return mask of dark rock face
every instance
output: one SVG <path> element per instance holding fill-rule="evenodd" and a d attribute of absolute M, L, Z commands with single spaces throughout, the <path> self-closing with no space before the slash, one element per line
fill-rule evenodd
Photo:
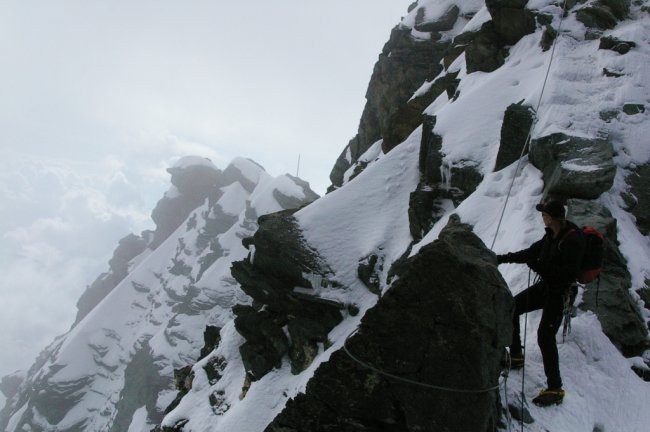
<path fill-rule="evenodd" d="M 612 186 L 616 170 L 613 160 L 613 149 L 611 143 L 598 139 L 590 139 L 568 136 L 561 133 L 557 133 L 535 140 L 531 142 L 530 159 L 534 166 L 544 173 L 545 193 L 566 197 L 586 199 L 596 199 L 604 192 L 608 191 Z"/>
<path fill-rule="evenodd" d="M 650 234 L 650 187 L 647 186 L 650 184 L 650 164 L 645 164 L 635 168 L 626 180 L 630 187 L 629 194 L 625 197 L 628 209 L 635 217 L 638 230 L 644 235 Z"/>
<path fill-rule="evenodd" d="M 593 282 L 587 285 L 583 298 L 583 304 L 579 305 L 582 309 L 593 311 L 598 317 L 604 332 L 616 347 L 625 355 L 629 357 L 642 354 L 648 347 L 648 331 L 634 300 L 630 295 L 631 279 L 625 258 L 620 253 L 616 236 L 616 221 L 608 210 L 597 202 L 573 199 L 567 202 L 568 208 L 567 218 L 573 221 L 579 226 L 592 226 L 602 232 L 607 237 L 605 260 L 599 287 L 597 282 Z"/>
<path fill-rule="evenodd" d="M 389 151 L 405 140 L 423 121 L 423 111 L 440 96 L 443 92 L 447 92 L 448 97 L 451 99 L 454 95 L 459 82 L 456 78 L 459 73 L 450 73 L 436 79 L 427 92 L 419 97 L 414 98 L 407 103 L 399 107 L 397 111 L 390 117 L 382 146 L 385 151 Z"/>
<path fill-rule="evenodd" d="M 505 113 L 501 131 L 500 144 L 494 171 L 498 171 L 518 160 L 520 156 L 531 127 L 533 121 L 534 111 L 531 107 L 522 105 L 523 101 L 518 103 L 508 106 Z"/>
<path fill-rule="evenodd" d="M 600 39 L 599 49 L 611 50 L 623 55 L 629 52 L 632 48 L 636 47 L 636 43 L 632 41 L 625 41 L 611 36 L 607 36 Z"/>
<path fill-rule="evenodd" d="M 364 315 L 359 331 L 345 344 L 352 354 L 382 370 L 408 379 L 427 384 L 464 389 L 483 389 L 497 385 L 503 348 L 510 342 L 513 299 L 495 265 L 495 257 L 471 231 L 471 227 L 453 222 L 442 231 L 439 239 L 408 260 L 400 277 L 374 308 Z M 498 394 L 494 391 L 477 394 L 461 394 L 435 390 L 392 380 L 361 366 L 340 350 L 333 354 L 328 362 L 321 365 L 307 386 L 306 392 L 289 401 L 284 409 L 267 428 L 266 432 L 373 431 L 494 431 L 499 417 Z"/>
<path fill-rule="evenodd" d="M 330 284 L 326 277 L 331 273 L 316 253 L 304 241 L 291 210 L 264 216 L 259 219 L 259 228 L 253 238 L 245 239 L 244 244 L 253 250 L 250 258 L 232 265 L 232 274 L 245 292 L 253 298 L 253 306 L 238 305 L 234 307 L 236 329 L 246 340 L 240 351 L 246 369 L 253 381 L 259 379 L 275 367 L 279 367 L 284 356 L 288 354 L 294 373 L 299 373 L 309 365 L 318 351 L 318 343 L 328 343 L 327 336 L 330 330 L 342 320 L 341 310 L 343 305 L 320 299 L 313 293 L 319 284 Z M 295 287 L 304 287 L 296 292 Z M 287 327 L 288 334 L 282 329 Z"/>
<path fill-rule="evenodd" d="M 492 16 L 493 26 L 495 31 L 506 45 L 513 45 L 519 41 L 522 37 L 535 31 L 536 23 L 533 15 L 529 10 L 525 9 L 526 0 L 486 0 L 486 5 L 491 16 Z"/>
<path fill-rule="evenodd" d="M 109 271 L 100 275 L 84 292 L 77 302 L 77 315 L 74 324 L 75 325 L 80 321 L 116 287 L 128 274 L 128 263 L 146 249 L 147 245 L 146 241 L 141 237 L 130 234 L 120 240 L 111 260 L 109 260 Z"/>
<path fill-rule="evenodd" d="M 499 68 L 504 64 L 507 51 L 504 47 L 504 43 L 497 33 L 492 20 L 484 23 L 473 39 L 466 48 L 465 52 L 467 69 L 467 74 L 478 71 L 487 72 L 491 72 Z"/>
<path fill-rule="evenodd" d="M 434 79 L 443 69 L 439 64 L 450 44 L 437 41 L 416 39 L 411 36 L 411 29 L 398 26 L 392 30 L 390 38 L 384 47 L 374 68 L 366 95 L 367 102 L 361 118 L 358 133 L 348 144 L 337 161 L 330 175 L 333 186 L 337 187 L 343 185 L 343 176 L 346 170 L 374 143 L 386 135 L 390 129 L 389 124 L 390 118 L 398 108 L 407 102 L 413 94 L 425 81 Z"/>

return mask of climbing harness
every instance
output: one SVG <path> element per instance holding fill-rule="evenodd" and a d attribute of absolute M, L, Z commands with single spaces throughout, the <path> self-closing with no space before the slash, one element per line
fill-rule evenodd
<path fill-rule="evenodd" d="M 497 227 L 490 249 L 493 250 L 505 213 L 506 209 L 514 184 L 518 172 L 522 162 L 523 157 L 530 143 L 533 131 L 538 120 L 537 114 L 545 91 L 555 53 L 557 41 L 559 39 L 566 11 L 567 0 L 564 0 L 562 11 L 558 28 L 557 35 L 553 42 L 549 63 L 546 72 L 541 92 L 533 116 L 533 120 L 530 127 L 525 141 L 519 157 L 515 172 L 511 181 L 501 213 Z"/>
<path fill-rule="evenodd" d="M 357 328 L 347 336 L 344 342 L 343 347 L 346 354 L 354 361 L 365 368 L 391 379 L 413 385 L 441 391 L 457 393 L 473 393 L 475 394 L 486 393 L 500 389 L 501 383 L 487 388 L 479 389 L 462 389 L 429 384 L 420 382 L 396 375 L 387 372 L 375 367 L 370 364 L 359 359 L 349 351 L 347 344 L 350 338 L 358 332 L 360 328 Z"/>

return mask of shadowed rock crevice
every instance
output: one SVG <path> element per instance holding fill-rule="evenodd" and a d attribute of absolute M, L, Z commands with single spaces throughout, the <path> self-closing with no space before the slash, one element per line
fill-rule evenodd
<path fill-rule="evenodd" d="M 496 258 L 471 231 L 470 227 L 459 223 L 452 217 L 452 222 L 442 231 L 439 240 L 425 247 L 405 264 L 399 278 L 373 309 L 367 312 L 362 321 L 359 332 L 350 338 L 347 345 L 350 352 L 381 370 L 423 383 L 458 388 L 485 388 L 497 385 L 502 354 L 511 337 L 512 296 L 496 267 Z M 267 428 L 265 432 L 374 431 L 494 431 L 499 417 L 497 391 L 478 394 L 460 394 L 434 390 L 394 381 L 361 366 L 340 350 L 332 354 L 329 361 L 321 365 L 307 386 L 306 391 L 288 402 L 286 407 Z"/>

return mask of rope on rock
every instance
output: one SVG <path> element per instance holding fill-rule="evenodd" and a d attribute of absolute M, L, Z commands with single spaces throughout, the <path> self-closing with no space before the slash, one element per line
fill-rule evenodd
<path fill-rule="evenodd" d="M 538 113 L 548 80 L 555 53 L 557 42 L 560 36 L 563 22 L 565 17 L 567 0 L 564 0 L 556 37 L 553 42 L 549 63 L 546 72 L 541 92 L 533 115 L 533 119 L 519 157 L 515 172 L 511 181 L 505 201 L 502 210 L 494 237 L 490 249 L 493 250 L 498 234 L 500 230 L 510 196 L 525 153 L 530 143 L 531 138 L 538 119 L 537 113 Z"/>
<path fill-rule="evenodd" d="M 350 358 L 361 366 L 372 371 L 391 379 L 413 385 L 441 391 L 457 393 L 474 393 L 472 394 L 481 393 L 486 393 L 500 389 L 501 383 L 488 388 L 478 389 L 464 389 L 441 386 L 420 382 L 386 372 L 367 363 L 359 359 L 350 352 L 347 346 L 347 343 L 351 337 L 359 331 L 357 327 L 345 340 L 343 346 L 344 351 Z M 507 379 L 507 374 L 504 378 L 504 384 Z"/>

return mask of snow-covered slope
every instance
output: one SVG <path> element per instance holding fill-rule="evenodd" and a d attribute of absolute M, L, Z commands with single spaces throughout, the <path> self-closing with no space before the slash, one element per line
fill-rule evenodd
<path fill-rule="evenodd" d="M 253 266 L 257 257 L 254 242 L 245 250 L 240 241 L 256 232 L 256 216 L 284 208 L 281 203 L 307 199 L 300 181 L 287 176 L 273 180 L 250 163 L 239 169 L 244 180 L 226 186 L 217 203 L 205 203 L 155 251 L 144 253 L 136 269 L 68 335 L 55 342 L 10 403 L 8 432 L 30 423 L 32 430 L 110 430 L 147 431 L 157 423 L 161 431 L 263 431 L 306 385 L 320 366 L 327 361 L 391 285 L 401 258 L 413 256 L 436 239 L 452 213 L 457 213 L 495 253 L 519 250 L 541 237 L 544 228 L 534 205 L 549 196 L 568 200 L 569 213 L 582 223 L 587 213 L 610 237 L 610 253 L 601 290 L 601 306 L 594 306 L 594 286 L 580 289 L 572 331 L 565 340 L 558 336 L 561 368 L 567 394 L 563 405 L 548 408 L 528 407 L 534 423 L 524 426 L 531 431 L 646 431 L 650 422 L 650 384 L 639 377 L 650 363 L 646 325 L 650 315 L 638 293 L 649 288 L 650 240 L 634 210 L 644 206 L 650 178 L 642 178 L 643 189 L 633 186 L 628 179 L 650 164 L 650 15 L 647 3 L 612 0 L 568 4 L 564 20 L 561 5 L 548 0 L 508 1 L 454 1 L 419 0 L 395 31 L 410 38 L 408 44 L 384 53 L 380 62 L 411 62 L 403 50 L 432 43 L 441 50 L 437 74 L 408 85 L 410 96 L 402 100 L 397 118 L 378 118 L 383 127 L 397 124 L 409 132 L 399 144 L 386 148 L 384 141 L 349 145 L 341 156 L 335 190 L 291 215 L 302 244 L 316 255 L 323 271 L 303 274 L 304 282 L 290 287 L 290 291 L 341 307 L 341 322 L 332 329 L 303 370 L 297 373 L 287 352 L 270 372 L 252 378 L 240 348 L 250 341 L 241 334 L 231 308 L 237 304 L 251 306 L 255 313 L 273 316 L 273 307 L 253 300 L 231 274 L 230 265 L 237 260 Z M 540 311 L 527 314 L 526 371 L 512 373 L 501 391 L 502 401 L 519 406 L 521 387 L 528 401 L 546 382 L 536 336 Z M 494 170 L 517 126 L 508 119 L 513 105 L 525 107 L 524 120 L 537 108 L 530 153 L 517 165 L 520 148 L 500 169 Z M 506 265 L 499 268 L 514 294 L 526 288 L 530 275 L 524 265 Z M 51 401 L 63 401 L 71 408 L 63 417 L 25 388 L 30 384 L 47 391 Z M 205 326 L 220 327 L 219 343 L 198 361 Z M 177 395 L 170 381 L 174 371 L 189 365 L 176 384 L 181 394 L 163 418 L 160 414 Z M 514 9 L 512 28 L 502 28 L 502 8 Z M 271 341 L 290 339 L 286 321 L 279 321 L 280 336 L 267 335 Z M 268 284 L 279 292 L 284 269 L 278 269 Z M 156 365 L 139 369 L 146 379 L 133 379 L 132 364 Z M 616 50 L 607 48 L 607 37 L 617 37 Z M 552 29 L 559 30 L 562 26 L 553 49 Z M 499 218 L 507 200 L 507 207 L 498 233 Z M 594 17 L 612 16 L 604 25 Z M 385 87 L 371 83 L 376 92 Z M 377 116 L 385 115 L 380 103 Z M 507 45 L 502 38 L 515 38 Z"/>

